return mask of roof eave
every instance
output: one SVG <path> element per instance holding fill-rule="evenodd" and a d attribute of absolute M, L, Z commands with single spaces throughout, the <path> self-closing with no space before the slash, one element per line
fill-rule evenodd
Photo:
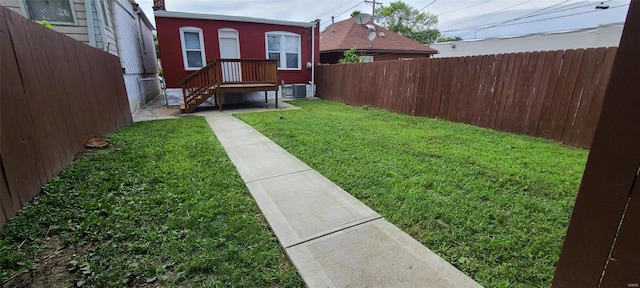
<path fill-rule="evenodd" d="M 239 16 L 218 15 L 212 14 L 187 13 L 185 12 L 177 12 L 158 10 L 154 12 L 155 17 L 174 18 L 194 19 L 205 20 L 233 21 L 238 22 L 246 22 L 264 24 L 270 24 L 288 26 L 294 26 L 298 27 L 311 28 L 315 27 L 316 23 L 314 22 L 303 22 L 285 21 L 269 19 L 258 18 Z"/>
<path fill-rule="evenodd" d="M 395 50 L 373 49 L 362 49 L 356 48 L 357 53 L 358 52 L 377 53 L 385 53 L 406 54 L 436 54 L 440 53 L 436 50 L 432 51 L 408 50 Z M 338 48 L 337 49 L 323 50 L 320 51 L 321 55 L 323 53 L 329 53 L 342 52 L 352 49 L 350 48 L 348 49 Z"/>

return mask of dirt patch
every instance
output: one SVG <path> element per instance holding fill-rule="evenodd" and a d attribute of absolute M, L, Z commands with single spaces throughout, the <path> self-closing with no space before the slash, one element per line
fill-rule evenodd
<path fill-rule="evenodd" d="M 2 283 L 2 287 L 65 287 L 74 286 L 74 276 L 67 271 L 67 265 L 70 260 L 75 257 L 75 252 L 65 247 L 59 236 L 55 235 L 47 238 L 42 250 L 33 259 L 40 262 L 35 268 L 27 272 L 9 278 L 6 283 Z"/>

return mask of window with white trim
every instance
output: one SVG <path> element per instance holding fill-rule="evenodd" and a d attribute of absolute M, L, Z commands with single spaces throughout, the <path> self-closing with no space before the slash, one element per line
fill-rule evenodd
<path fill-rule="evenodd" d="M 278 60 L 278 69 L 283 70 L 301 70 L 301 46 L 300 35 L 289 32 L 266 32 L 266 55 L 267 59 L 274 59 Z"/>
<path fill-rule="evenodd" d="M 182 47 L 183 58 L 184 66 L 185 70 L 198 70 L 206 65 L 204 45 L 202 29 L 194 27 L 180 27 L 180 35 Z"/>
<path fill-rule="evenodd" d="M 108 4 L 105 4 L 104 0 L 100 0 L 102 1 L 99 1 L 100 7 L 101 12 L 104 23 L 106 28 L 111 28 L 111 23 L 109 15 L 107 10 Z"/>
<path fill-rule="evenodd" d="M 75 13 L 75 11 L 72 0 L 26 0 L 23 2 L 26 14 L 31 19 L 37 21 L 41 21 L 43 20 L 53 24 L 77 24 Z"/>

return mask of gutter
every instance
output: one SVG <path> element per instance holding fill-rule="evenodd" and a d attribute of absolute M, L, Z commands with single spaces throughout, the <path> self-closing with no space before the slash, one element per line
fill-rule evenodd
<path fill-rule="evenodd" d="M 315 31 L 319 24 L 320 19 L 316 19 L 313 23 L 314 23 L 314 26 L 310 29 L 312 29 L 312 42 L 311 69 L 311 79 L 312 93 L 312 97 L 315 97 L 315 90 L 316 92 L 315 85 L 315 56 Z"/>
<path fill-rule="evenodd" d="M 89 42 L 90 46 L 95 47 L 96 47 L 96 43 L 94 26 L 94 22 L 92 10 L 92 0 L 85 0 L 85 8 L 87 20 L 87 26 L 88 30 Z"/>
<path fill-rule="evenodd" d="M 270 19 L 257 18 L 237 16 L 220 15 L 210 14 L 189 13 L 183 12 L 173 12 L 162 10 L 155 10 L 154 13 L 155 17 L 177 18 L 188 19 L 213 20 L 231 21 L 240 22 L 258 23 L 290 26 L 303 27 L 310 28 L 315 26 L 315 23 L 286 21 Z"/>

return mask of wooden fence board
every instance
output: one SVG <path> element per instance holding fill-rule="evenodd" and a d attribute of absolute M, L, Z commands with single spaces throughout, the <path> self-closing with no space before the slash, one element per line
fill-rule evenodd
<path fill-rule="evenodd" d="M 591 108 L 593 101 L 596 85 L 592 84 L 597 82 L 606 50 L 605 48 L 600 48 L 591 50 L 592 56 L 589 67 L 587 67 L 588 72 L 585 77 L 581 96 L 578 104 L 579 108 L 573 120 L 575 126 L 570 131 L 571 142 L 574 146 L 579 143 L 585 142 L 589 139 L 592 139 L 593 135 L 590 135 L 584 131 L 588 129 L 586 127 L 587 119 L 591 117 L 590 112 L 594 111 Z"/>
<path fill-rule="evenodd" d="M 72 161 L 73 157 L 90 137 L 112 132 L 132 122 L 119 61 L 116 57 L 43 27 L 5 8 L 0 6 L 0 123 L 0 217 L 0 227 L 24 205 L 39 193 L 41 187 Z"/>
<path fill-rule="evenodd" d="M 390 61 L 344 65 L 326 65 L 318 67 L 318 96 L 356 106 L 369 105 L 405 114 L 439 118 L 515 133 L 542 137 L 580 147 L 589 147 L 601 104 L 616 48 L 603 48 L 492 55 L 482 56 Z"/>
<path fill-rule="evenodd" d="M 575 51 L 574 57 L 571 60 L 568 73 L 563 91 L 563 95 L 567 95 L 561 99 L 562 101 L 559 106 L 560 110 L 558 114 L 558 124 L 555 128 L 554 133 L 554 137 L 557 137 L 557 140 L 563 143 L 567 140 L 564 136 L 566 131 L 564 130 L 572 128 L 566 123 L 571 121 L 570 117 L 571 117 L 576 105 L 574 105 L 576 97 L 573 92 L 576 86 L 584 53 L 584 49 L 579 49 Z"/>
<path fill-rule="evenodd" d="M 37 144 L 38 139 L 43 137 L 42 132 L 35 130 L 35 123 L 33 123 L 33 115 L 35 111 L 30 111 L 29 99 L 25 97 L 12 105 L 13 109 L 20 111 L 20 115 L 29 117 L 27 121 L 20 121 L 21 131 L 17 131 L 18 135 L 22 135 L 23 144 L 30 153 L 26 153 L 23 149 L 21 153 L 15 155 L 22 155 L 24 158 L 18 161 L 24 161 L 25 165 L 36 167 L 37 169 L 31 171 L 37 171 L 40 178 L 40 184 L 46 183 L 47 179 L 52 177 L 50 170 L 50 162 L 51 155 L 42 155 L 42 147 Z M 31 50 L 28 42 L 25 22 L 14 14 L 9 17 L 5 18 L 8 22 L 8 26 L 14 48 L 15 57 L 19 67 L 26 67 L 32 63 L 36 63 L 31 55 Z M 33 69 L 20 74 L 22 83 L 24 83 L 23 89 L 27 95 L 42 95 L 47 92 L 41 89 L 38 81 L 36 71 Z M 32 198 L 28 195 L 24 195 L 26 200 Z M 15 120 L 20 119 L 17 114 Z M 4 167 L 10 167 L 8 164 Z"/>
<path fill-rule="evenodd" d="M 543 99 L 541 102 L 542 104 L 540 108 L 538 121 L 536 126 L 536 133 L 532 135 L 534 136 L 546 138 L 550 138 L 552 129 L 553 122 L 551 116 L 551 110 L 553 109 L 554 97 L 556 87 L 562 64 L 562 60 L 564 56 L 564 51 L 558 50 L 548 54 L 551 63 L 545 66 L 549 68 L 545 70 L 546 74 L 544 77 L 546 82 L 546 90 L 541 86 L 540 92 Z"/>
<path fill-rule="evenodd" d="M 554 277 L 553 287 L 636 287 L 639 283 L 638 262 L 640 251 L 637 247 L 639 210 L 637 192 L 639 187 L 638 174 L 640 155 L 640 130 L 639 119 L 640 100 L 638 96 L 640 57 L 637 48 L 640 44 L 640 3 L 632 0 L 629 10 L 605 95 L 600 118 L 598 123 L 583 177 Z M 625 275 L 635 275 L 633 278 L 616 278 Z M 604 285 L 616 282 L 621 285 Z M 617 269 L 628 269 L 626 272 Z M 605 279 L 600 283 L 603 274 Z"/>
<path fill-rule="evenodd" d="M 589 146 L 594 136 L 598 121 L 600 117 L 601 109 L 604 99 L 603 95 L 604 95 L 609 81 L 617 49 L 618 48 L 612 47 L 607 49 L 604 58 L 596 85 L 595 93 L 590 110 L 589 116 L 587 119 L 585 137 Z"/>
<path fill-rule="evenodd" d="M 0 220 L 0 227 L 2 227 L 6 221 L 8 219 L 17 214 L 18 208 L 21 206 L 17 206 L 12 199 L 11 193 L 7 185 L 6 180 L 6 176 L 2 167 L 2 157 L 0 154 L 0 207 L 2 211 L 0 211 L 1 216 L 4 220 Z"/>
<path fill-rule="evenodd" d="M 575 119 L 581 108 L 581 102 L 584 96 L 584 88 L 587 83 L 593 62 L 595 49 L 587 49 L 583 51 L 582 60 L 579 65 L 579 69 L 574 83 L 575 87 L 571 95 L 571 99 L 569 103 L 569 108 L 565 117 L 565 121 L 562 135 L 561 142 L 570 145 L 575 145 L 573 141 L 573 132 L 576 128 Z"/>
<path fill-rule="evenodd" d="M 606 266 L 606 270 L 603 276 L 600 287 L 633 287 L 640 284 L 640 261 L 637 256 L 640 256 L 640 245 L 638 245 L 638 239 L 640 239 L 640 209 L 640 197 L 630 197 L 628 201 L 627 207 L 615 241 L 615 245 L 611 253 L 610 259 Z M 640 195 L 640 179 L 636 178 L 631 195 Z"/>
<path fill-rule="evenodd" d="M 544 88 L 543 77 L 543 73 L 547 67 L 544 66 L 547 62 L 547 55 L 551 55 L 548 53 L 536 52 L 536 62 L 534 63 L 533 74 L 531 85 L 529 88 L 529 92 L 526 100 L 524 120 L 522 123 L 522 128 L 520 133 L 531 135 L 535 134 L 534 124 L 537 124 L 539 120 L 538 115 L 538 110 L 544 100 L 544 97 L 539 91 Z"/>
<path fill-rule="evenodd" d="M 509 55 L 499 54 L 501 55 L 496 55 L 496 67 L 498 67 L 498 72 L 492 95 L 493 99 L 491 112 L 492 110 L 491 120 L 488 127 L 499 127 L 500 120 L 500 116 L 502 112 L 503 94 L 505 87 L 505 82 L 507 78 L 508 67 L 509 61 Z"/>

